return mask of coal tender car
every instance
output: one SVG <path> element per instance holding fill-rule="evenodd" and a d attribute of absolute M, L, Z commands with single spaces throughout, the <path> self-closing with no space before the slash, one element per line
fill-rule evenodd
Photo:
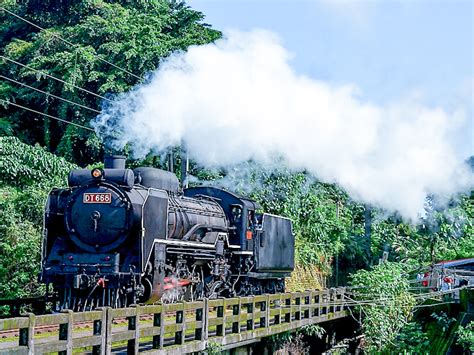
<path fill-rule="evenodd" d="M 41 279 L 58 297 L 58 309 L 88 310 L 100 306 L 122 307 L 137 303 L 170 302 L 195 299 L 282 292 L 284 288 L 284 279 L 294 269 L 294 238 L 290 219 L 265 213 L 257 213 L 258 205 L 253 201 L 215 187 L 197 187 L 180 190 L 178 178 L 170 172 L 144 166 L 133 170 L 125 169 L 125 157 L 115 156 L 106 158 L 104 169 L 84 169 L 71 171 L 68 180 L 68 188 L 51 190 L 46 204 Z"/>

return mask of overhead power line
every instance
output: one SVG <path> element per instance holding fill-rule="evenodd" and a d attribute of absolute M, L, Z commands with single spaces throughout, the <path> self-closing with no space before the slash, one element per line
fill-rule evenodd
<path fill-rule="evenodd" d="M 101 56 L 97 54 L 93 55 L 101 61 L 123 72 L 140 80 L 143 78 L 125 69 L 120 67 L 113 63 L 105 59 Z M 0 7 L 2 10 L 19 19 L 39 29 L 44 31 L 48 31 L 48 30 L 22 17 L 8 10 L 4 7 Z M 66 44 L 73 47 L 79 46 L 67 40 L 54 33 L 51 35 Z"/>
<path fill-rule="evenodd" d="M 0 74 L 0 78 L 7 80 L 14 83 L 36 91 L 55 98 L 77 106 L 91 111 L 99 114 L 102 112 L 84 105 L 64 98 L 53 94 L 49 92 L 45 91 L 42 90 L 26 84 L 18 81 L 14 79 L 1 75 Z"/>
<path fill-rule="evenodd" d="M 342 300 L 342 303 L 347 306 L 379 306 L 386 307 L 390 302 L 399 301 L 401 300 L 393 296 L 377 298 L 369 299 L 354 299 L 350 297 L 343 293 L 343 298 L 349 300 L 349 301 Z M 472 289 L 474 286 L 463 286 L 455 288 L 448 290 L 442 290 L 420 294 L 413 295 L 413 300 L 420 302 L 437 297 L 458 292 L 465 289 Z M 410 308 L 413 307 L 408 305 L 404 306 L 399 304 L 396 306 L 402 307 L 406 307 Z"/>
<path fill-rule="evenodd" d="M 41 74 L 47 77 L 70 86 L 94 96 L 102 99 L 106 101 L 113 102 L 113 100 L 111 100 L 105 97 L 88 90 L 80 87 L 74 84 L 70 83 L 51 75 L 46 73 L 46 72 L 33 68 L 30 66 L 26 65 L 14 60 L 2 55 L 0 55 L 0 59 L 1 58 L 15 64 Z"/>
<path fill-rule="evenodd" d="M 94 132 L 95 132 L 95 130 L 91 128 L 69 121 L 50 115 L 30 108 L 11 102 L 5 101 L 7 100 L 0 99 L 0 102 L 2 102 L 8 105 L 16 106 L 17 107 L 44 116 L 64 123 L 73 125 L 80 128 Z"/>

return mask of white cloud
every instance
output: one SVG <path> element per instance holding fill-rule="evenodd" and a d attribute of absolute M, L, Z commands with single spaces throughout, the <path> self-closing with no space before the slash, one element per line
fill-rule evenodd
<path fill-rule="evenodd" d="M 461 111 L 447 112 L 441 109 L 428 108 L 411 98 L 382 107 L 361 99 L 354 85 L 336 86 L 296 74 L 288 64 L 289 55 L 276 36 L 266 31 L 233 32 L 214 44 L 192 47 L 187 52 L 174 55 L 155 72 L 150 82 L 121 97 L 96 119 L 97 130 L 106 135 L 119 133 L 115 141 L 117 147 L 130 143 L 137 155 L 144 155 L 151 150 L 158 151 L 184 143 L 193 159 L 206 166 L 226 166 L 252 159 L 267 163 L 276 155 L 284 157 L 291 168 L 307 170 L 323 181 L 338 183 L 355 198 L 400 213 L 407 218 L 416 219 L 424 204 L 424 197 L 430 193 L 449 195 L 472 186 L 472 175 L 458 162 L 453 149 L 456 142 L 449 139 L 457 124 L 462 124 L 464 117 Z"/>

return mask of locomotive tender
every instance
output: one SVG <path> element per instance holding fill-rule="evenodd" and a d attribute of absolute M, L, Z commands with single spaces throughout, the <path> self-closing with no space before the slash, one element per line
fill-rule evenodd
<path fill-rule="evenodd" d="M 46 204 L 41 277 L 42 282 L 53 286 L 59 300 L 58 309 L 86 310 L 99 306 L 123 307 L 127 305 L 142 302 L 152 303 L 157 301 L 168 302 L 197 299 L 280 292 L 284 291 L 284 279 L 294 269 L 294 237 L 289 218 L 256 212 L 259 208 L 254 201 L 215 187 L 197 187 L 180 190 L 178 179 L 173 173 L 145 166 L 133 170 L 125 168 L 125 156 L 112 156 L 105 159 L 104 169 L 82 169 L 72 171 L 68 178 L 68 188 L 51 190 Z"/>

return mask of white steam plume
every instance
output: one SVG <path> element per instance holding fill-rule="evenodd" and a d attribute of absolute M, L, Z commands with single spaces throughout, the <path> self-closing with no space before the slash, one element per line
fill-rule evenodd
<path fill-rule="evenodd" d="M 284 157 L 290 168 L 305 169 L 324 182 L 337 183 L 354 198 L 393 211 L 399 211 L 404 217 L 415 219 L 423 208 L 426 195 L 431 193 L 450 195 L 472 186 L 472 175 L 456 156 L 449 138 L 453 131 L 465 119 L 462 112 L 448 113 L 441 109 L 425 107 L 412 99 L 383 106 L 379 106 L 360 98 L 356 88 L 350 85 L 338 87 L 294 73 L 288 62 L 290 56 L 274 34 L 264 31 L 253 31 L 248 33 L 228 32 L 226 38 L 209 45 L 191 47 L 187 52 L 174 54 L 153 73 L 150 82 L 120 97 L 96 119 L 96 130 L 103 135 L 115 135 L 114 144 L 118 148 L 130 143 L 136 156 L 142 156 L 151 151 L 163 151 L 169 147 L 184 144 L 193 159 L 204 166 L 227 166 L 251 159 L 264 163 L 276 156 Z"/>

